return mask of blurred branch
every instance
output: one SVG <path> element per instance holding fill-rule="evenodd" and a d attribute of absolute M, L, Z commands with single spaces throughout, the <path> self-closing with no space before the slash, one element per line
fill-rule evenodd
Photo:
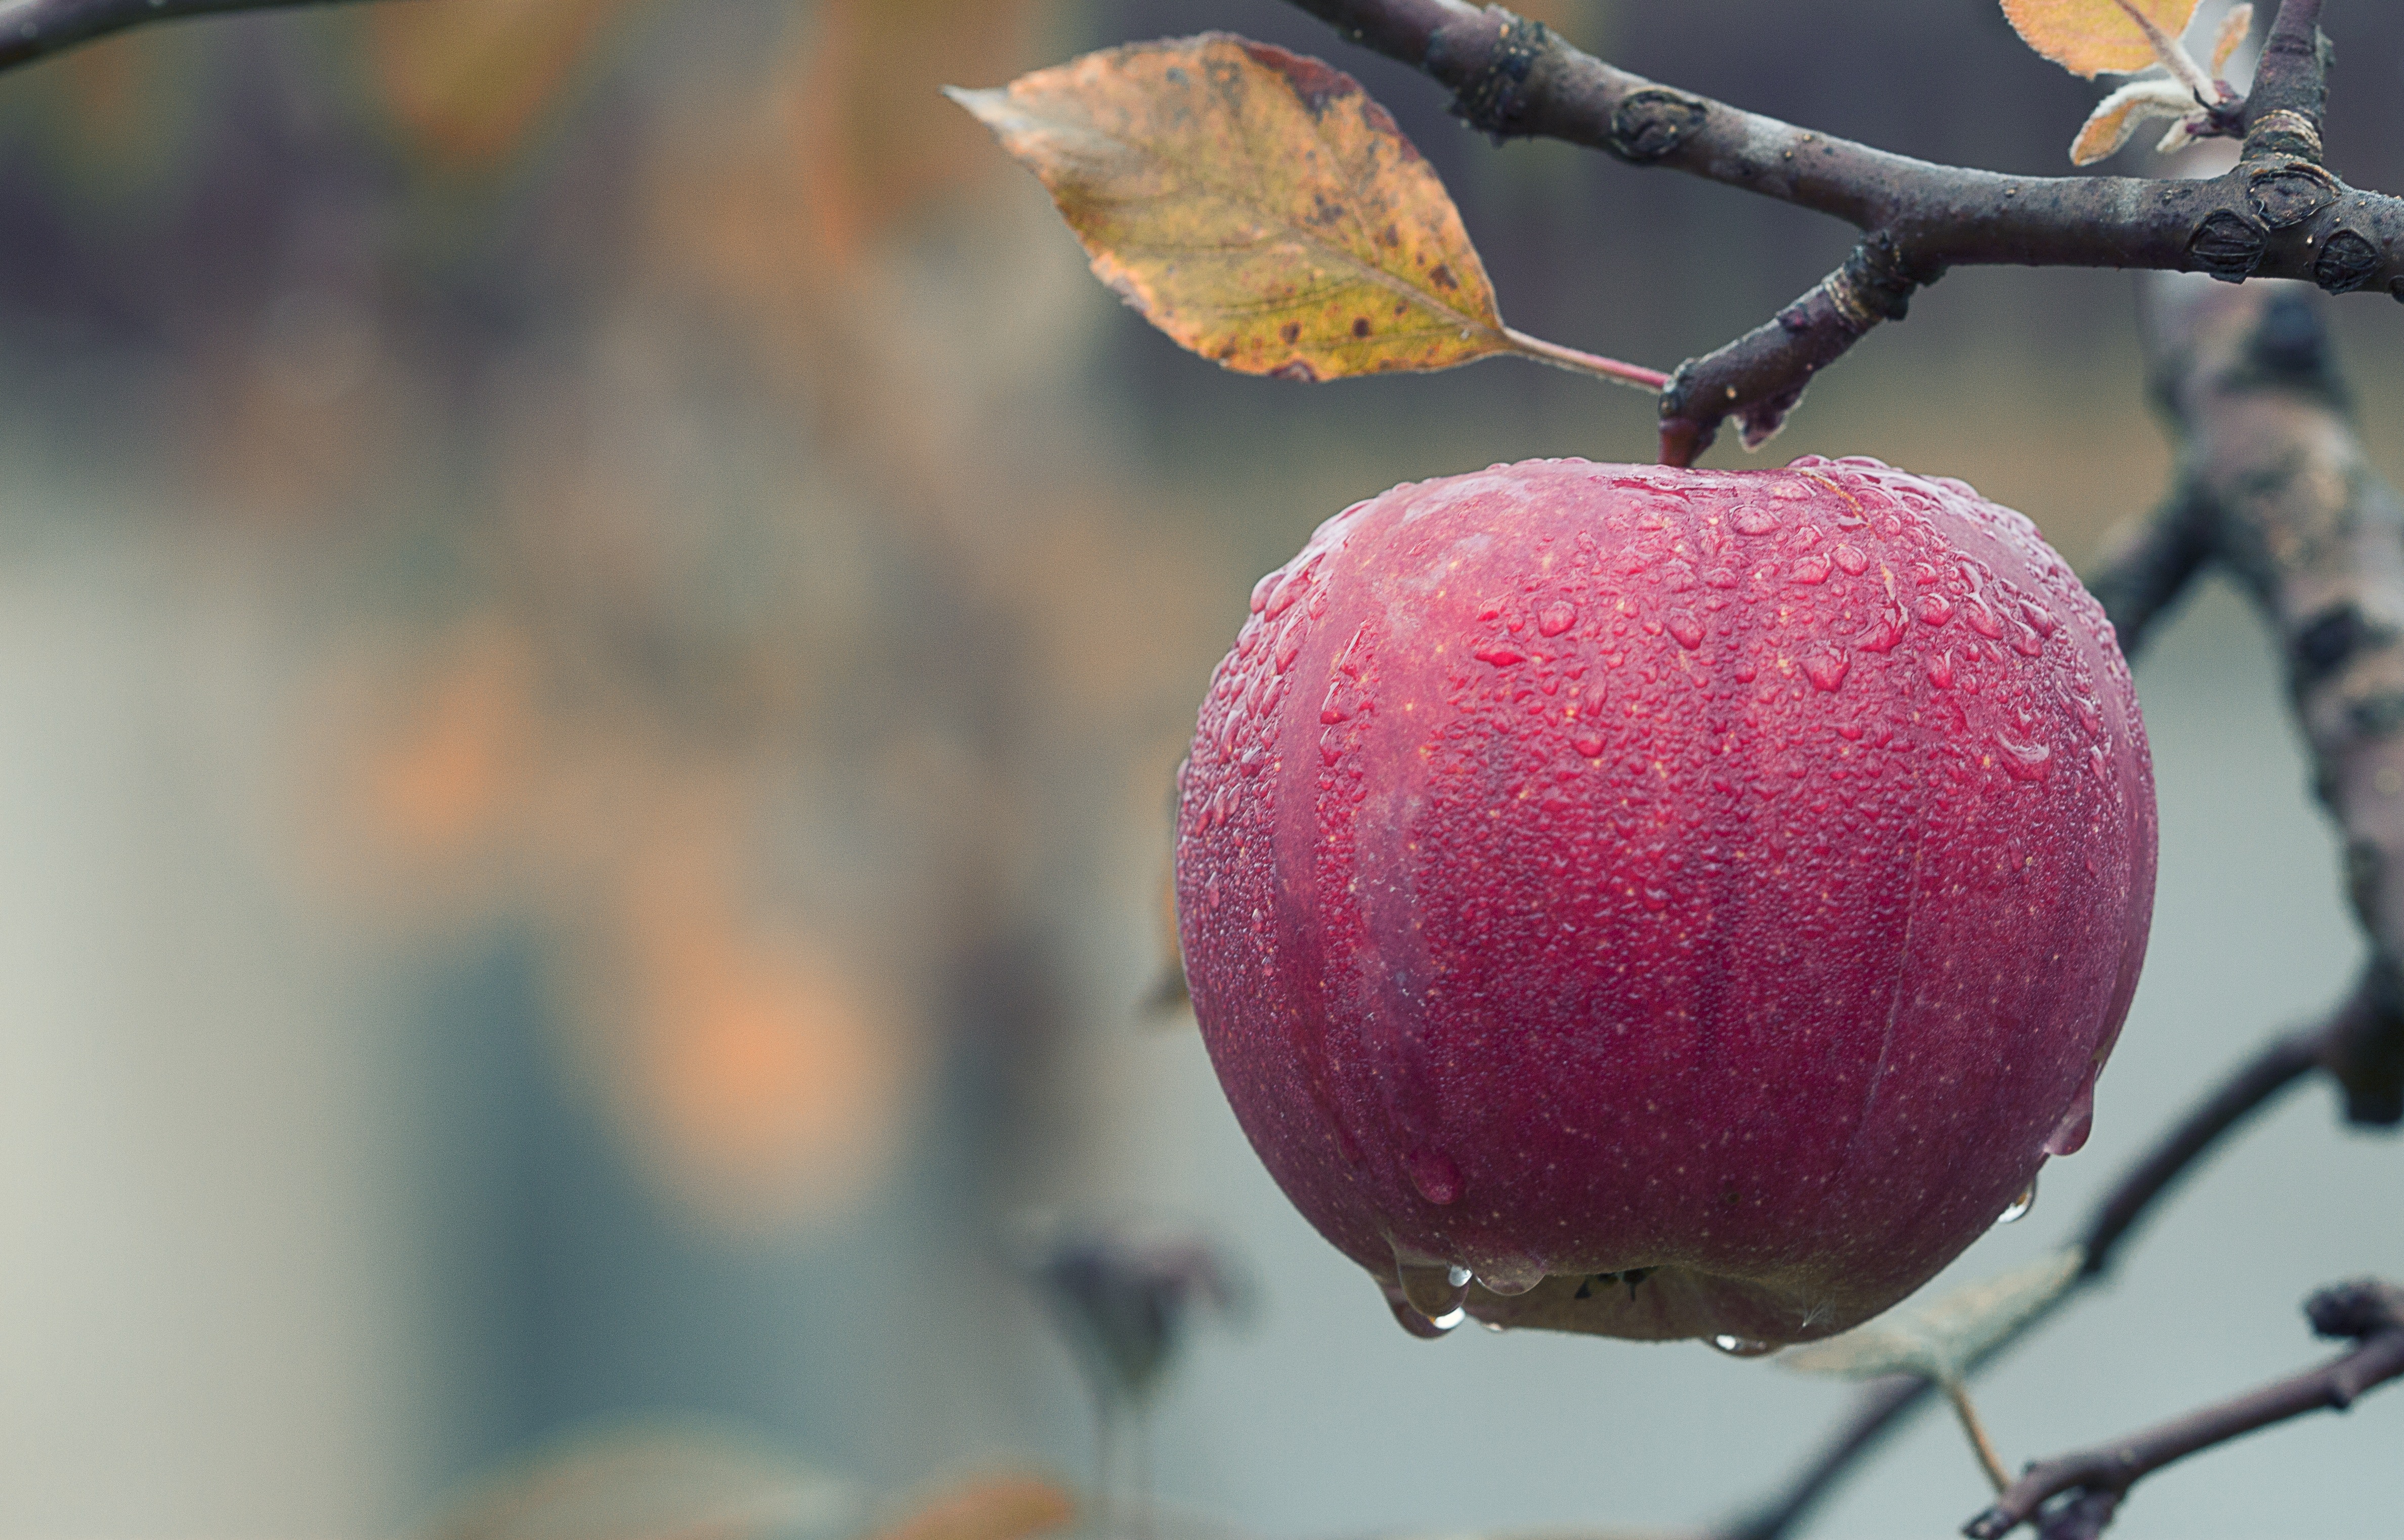
<path fill-rule="evenodd" d="M 0 0 L 0 71 L 23 66 L 116 33 L 157 22 L 252 11 L 350 3 L 354 0 L 15 0 L 14 4 Z"/>
<path fill-rule="evenodd" d="M 2363 1393 L 2404 1375 L 2404 1288 L 2372 1279 L 2322 1290 L 2304 1307 L 2318 1336 L 2353 1339 L 2353 1350 L 2328 1363 L 2151 1428 L 2034 1465 L 1962 1532 L 1973 1540 L 1998 1540 L 2025 1522 L 2037 1521 L 2043 1540 L 2095 1540 L 2134 1482 L 2179 1459 L 2277 1422 L 2320 1409 L 2345 1410 Z M 2048 1510 L 2045 1505 L 2067 1492 L 2076 1495 Z"/>
<path fill-rule="evenodd" d="M 2130 652 L 2206 563 L 2219 563 L 2249 592 L 2287 657 L 2290 697 L 2314 765 L 2314 786 L 2345 836 L 2349 896 L 2374 955 L 2318 1060 L 2344 1087 L 2349 1120 L 2380 1127 L 2404 1123 L 2404 499 L 2368 465 L 2314 297 L 2286 285 L 2237 289 L 2160 278 L 2148 285 L 2144 307 L 2157 398 L 2172 424 L 2178 452 L 2177 491 L 2090 580 Z"/>
<path fill-rule="evenodd" d="M 1752 447 L 1778 429 L 1813 375 L 1883 320 L 1903 318 L 1911 294 L 1955 265 L 1997 263 L 2199 271 L 2234 282 L 2252 276 L 2306 278 L 2334 292 L 2404 285 L 2404 200 L 2348 188 L 2320 166 L 2325 62 L 2316 29 L 2318 0 L 2284 0 L 2244 118 L 2245 153 L 2233 169 L 2213 180 L 2015 176 L 1926 162 L 1804 129 L 1646 80 L 1578 50 L 1537 22 L 1460 0 L 1292 0 L 1355 41 L 1420 70 L 1454 91 L 1456 113 L 1494 136 L 1544 135 L 1599 148 L 1632 164 L 1670 168 L 1846 219 L 1866 235 L 1848 261 L 1760 329 L 1680 368 L 1661 395 L 1662 458 L 1688 464 L 1732 417 Z"/>

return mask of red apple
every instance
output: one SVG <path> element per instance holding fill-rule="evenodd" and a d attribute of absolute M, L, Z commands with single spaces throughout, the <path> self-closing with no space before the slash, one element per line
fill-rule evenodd
<path fill-rule="evenodd" d="M 1177 883 L 1181 939 L 1195 1010 L 1233 1110 L 1273 1176 L 1317 1229 L 1381 1281 L 1404 1323 L 1428 1333 L 1459 1318 L 1749 1349 L 1836 1334 L 1896 1303 L 1959 1253 L 2087 1133 L 2095 1082 L 2135 988 L 2150 917 L 2157 834 L 2148 751 L 2130 676 L 2102 610 L 2028 521 L 1954 481 L 1920 479 L 1869 460 L 1804 458 L 1782 469 L 1726 473 L 1555 459 L 1398 487 L 1339 513 L 1253 592 L 1251 617 L 1215 677 L 1181 782 Z"/>

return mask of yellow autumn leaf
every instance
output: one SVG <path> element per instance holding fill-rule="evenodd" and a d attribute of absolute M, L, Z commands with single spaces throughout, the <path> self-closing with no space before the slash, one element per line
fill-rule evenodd
<path fill-rule="evenodd" d="M 2157 49 L 2145 31 L 2147 22 L 2170 39 L 2181 36 L 2191 21 L 2201 0 L 2001 0 L 2009 24 L 2039 53 L 2080 77 L 2132 73 L 2158 63 Z"/>
<path fill-rule="evenodd" d="M 1385 371 L 1440 370 L 1502 352 L 1518 352 L 1657 390 L 1662 376 L 1539 342 L 1502 325 L 1487 273 L 1441 181 L 1389 117 L 1349 77 L 1318 61 L 1224 34 L 1104 49 L 991 90 L 948 91 L 1041 179 L 1087 250 L 1097 275 L 1179 344 L 1241 372 L 1315 380 Z"/>

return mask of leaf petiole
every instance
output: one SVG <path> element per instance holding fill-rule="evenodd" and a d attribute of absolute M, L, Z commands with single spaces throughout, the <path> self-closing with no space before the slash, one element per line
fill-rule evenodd
<path fill-rule="evenodd" d="M 1656 395 L 1666 386 L 1670 376 L 1661 371 L 1545 342 L 1505 325 L 1500 329 L 1513 348 L 1520 354 L 1561 369 L 1591 375 Z"/>

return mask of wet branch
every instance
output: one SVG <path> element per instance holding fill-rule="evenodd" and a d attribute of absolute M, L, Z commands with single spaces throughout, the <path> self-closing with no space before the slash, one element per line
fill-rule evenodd
<path fill-rule="evenodd" d="M 2318 1336 L 2353 1339 L 2353 1350 L 2324 1365 L 2154 1427 L 2034 1465 L 1962 1532 L 1973 1540 L 1998 1540 L 2025 1523 L 2035 1522 L 2044 1540 L 2095 1540 L 2132 1485 L 2147 1475 L 2187 1456 L 2286 1420 L 2320 1409 L 2346 1410 L 2360 1394 L 2404 1375 L 2404 1287 L 2369 1279 L 2323 1290 L 2307 1302 L 2305 1309 Z"/>
<path fill-rule="evenodd" d="M 342 3 L 346 0 L 0 0 L 0 71 L 26 65 L 116 33 L 156 22 L 251 11 Z"/>
<path fill-rule="evenodd" d="M 1791 125 L 1633 76 L 1572 47 L 1539 23 L 1459 0 L 1292 0 L 1355 41 L 1420 70 L 1455 91 L 1455 112 L 1494 136 L 1544 135 L 1601 149 L 1629 163 L 1674 169 L 1843 218 L 1865 233 L 1847 262 L 1758 329 L 1680 368 L 1661 396 L 1663 459 L 1686 464 L 1733 418 L 1750 447 L 1775 432 L 1813 376 L 1883 320 L 1903 318 L 1913 291 L 1962 263 L 2198 271 L 2233 282 L 2251 276 L 2303 278 L 2335 293 L 2371 287 L 2404 297 L 2404 200 L 2349 188 L 2321 166 L 2325 61 L 2316 26 L 2320 0 L 2284 0 L 2244 113 L 2244 156 L 2232 170 L 2212 180 L 2013 176 L 1922 161 Z"/>

